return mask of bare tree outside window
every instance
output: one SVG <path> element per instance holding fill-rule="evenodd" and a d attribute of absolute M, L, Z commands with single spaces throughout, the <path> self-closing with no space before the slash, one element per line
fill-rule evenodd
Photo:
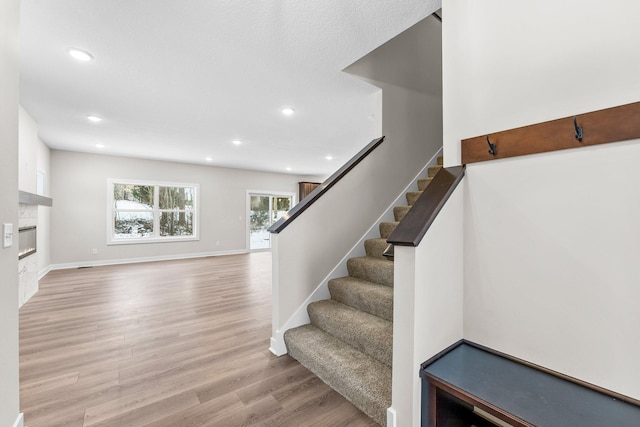
<path fill-rule="evenodd" d="M 142 183 L 114 182 L 110 181 L 112 221 L 110 225 L 112 231 L 111 236 L 111 243 L 139 241 L 169 240 L 174 239 L 196 237 L 196 211 L 197 185 L 163 185 L 151 183 Z"/>

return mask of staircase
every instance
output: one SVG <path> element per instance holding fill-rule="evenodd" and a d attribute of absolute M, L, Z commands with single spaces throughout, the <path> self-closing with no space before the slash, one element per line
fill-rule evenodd
<path fill-rule="evenodd" d="M 393 207 L 395 222 L 383 222 L 379 224 L 380 237 L 365 241 L 365 257 L 350 258 L 347 262 L 348 276 L 330 280 L 328 285 L 332 299 L 311 303 L 307 308 L 311 323 L 285 331 L 284 338 L 289 354 L 361 410 L 382 426 L 386 426 L 386 409 L 391 406 L 393 338 L 393 284 L 394 266 L 393 261 L 384 257 L 383 253 L 387 245 L 386 240 L 406 214 L 436 173 L 442 168 L 442 158 L 438 158 L 438 166 L 428 167 L 428 178 L 418 180 L 418 191 L 406 193 L 407 205 Z"/>

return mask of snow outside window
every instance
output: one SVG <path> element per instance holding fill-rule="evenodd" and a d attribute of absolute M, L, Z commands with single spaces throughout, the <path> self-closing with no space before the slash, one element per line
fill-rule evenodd
<path fill-rule="evenodd" d="M 198 184 L 144 182 L 123 180 L 108 180 L 108 244 L 171 241 L 197 240 L 197 208 Z"/>

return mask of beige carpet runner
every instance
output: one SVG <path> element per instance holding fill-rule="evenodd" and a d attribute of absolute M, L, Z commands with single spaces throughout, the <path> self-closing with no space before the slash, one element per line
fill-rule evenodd
<path fill-rule="evenodd" d="M 330 299 L 311 303 L 307 308 L 311 323 L 287 331 L 284 336 L 289 354 L 378 423 L 386 426 L 386 409 L 391 406 L 392 373 L 393 291 L 394 263 L 382 255 L 387 245 L 386 240 L 417 199 L 441 166 L 429 167 L 429 178 L 418 180 L 419 191 L 406 193 L 407 205 L 394 207 L 395 222 L 383 222 L 379 224 L 380 237 L 365 241 L 366 256 L 348 259 L 347 265 L 349 276 L 329 280 Z"/>

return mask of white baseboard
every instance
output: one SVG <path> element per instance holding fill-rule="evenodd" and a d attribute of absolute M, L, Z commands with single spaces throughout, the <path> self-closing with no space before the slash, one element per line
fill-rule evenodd
<path fill-rule="evenodd" d="M 397 415 L 395 410 L 393 407 L 389 407 L 388 409 L 387 407 L 387 427 L 397 427 Z"/>
<path fill-rule="evenodd" d="M 283 337 L 283 332 L 278 330 L 276 333 L 276 337 L 271 337 L 270 345 L 269 350 L 272 353 L 277 356 L 281 356 L 288 353 L 285 345 Z"/>
<path fill-rule="evenodd" d="M 24 427 L 24 422 L 23 413 L 19 413 L 16 420 L 13 425 L 12 427 Z"/>
<path fill-rule="evenodd" d="M 49 265 L 46 267 L 38 273 L 38 280 L 40 280 L 53 269 L 51 265 Z"/>
<path fill-rule="evenodd" d="M 174 260 L 182 259 L 199 258 L 205 257 L 244 254 L 249 253 L 245 248 L 241 250 L 223 251 L 185 254 L 168 255 L 147 257 L 117 259 L 105 260 L 87 261 L 72 263 L 53 264 L 49 266 L 49 270 L 71 269 L 75 268 L 84 267 L 102 266 L 124 264 Z"/>

